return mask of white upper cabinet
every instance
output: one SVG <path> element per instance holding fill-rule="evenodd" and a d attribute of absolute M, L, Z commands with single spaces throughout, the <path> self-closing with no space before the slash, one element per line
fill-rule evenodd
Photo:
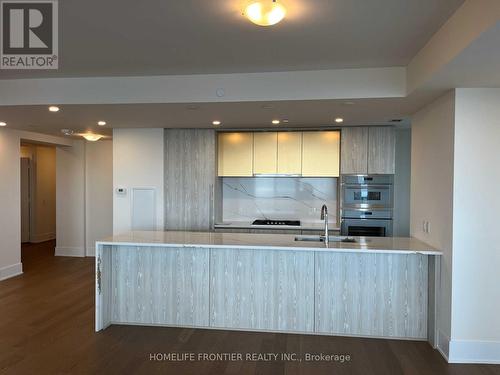
<path fill-rule="evenodd" d="M 303 132 L 302 159 L 302 176 L 307 177 L 339 177 L 340 143 L 340 131 L 312 131 L 310 132 Z"/>

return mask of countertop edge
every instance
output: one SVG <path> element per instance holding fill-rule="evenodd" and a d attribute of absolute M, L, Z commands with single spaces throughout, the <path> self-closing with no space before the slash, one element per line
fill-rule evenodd
<path fill-rule="evenodd" d="M 351 253 L 391 254 L 399 254 L 403 255 L 408 254 L 419 254 L 429 256 L 441 256 L 442 252 L 435 250 L 419 250 L 397 249 L 363 249 L 341 248 L 330 248 L 326 247 L 322 248 L 314 247 L 298 247 L 276 246 L 239 245 L 235 244 L 229 245 L 189 244 L 146 242 L 124 242 L 102 241 L 97 241 L 96 246 L 102 245 L 117 246 L 131 246 L 160 247 L 173 247 L 215 249 L 240 249 L 263 250 L 296 251 L 334 252 Z"/>

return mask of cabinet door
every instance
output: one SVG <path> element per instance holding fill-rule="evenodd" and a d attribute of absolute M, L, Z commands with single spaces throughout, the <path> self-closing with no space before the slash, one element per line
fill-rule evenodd
<path fill-rule="evenodd" d="M 394 128 L 388 127 L 369 127 L 369 134 L 368 157 L 368 174 L 395 174 L 395 132 Z"/>
<path fill-rule="evenodd" d="M 213 227 L 214 215 L 215 157 L 215 131 L 211 129 L 165 129 L 165 188 L 164 192 L 165 208 L 165 230 L 209 230 Z"/>
<path fill-rule="evenodd" d="M 302 175 L 306 177 L 338 177 L 340 167 L 339 163 L 340 155 L 340 131 L 312 131 L 303 133 Z"/>
<path fill-rule="evenodd" d="M 367 127 L 347 127 L 342 129 L 341 134 L 341 174 L 367 174 L 368 162 L 368 138 L 369 132 Z"/>
<path fill-rule="evenodd" d="M 294 174 L 300 175 L 302 172 L 302 132 L 279 132 L 278 135 L 278 174 Z"/>
<path fill-rule="evenodd" d="M 227 133 L 219 133 L 218 138 L 218 176 L 253 176 L 253 133 L 247 132 L 229 132 Z"/>
<path fill-rule="evenodd" d="M 254 139 L 253 162 L 253 174 L 276 174 L 277 172 L 278 147 L 277 142 L 278 134 L 275 132 L 254 132 Z"/>

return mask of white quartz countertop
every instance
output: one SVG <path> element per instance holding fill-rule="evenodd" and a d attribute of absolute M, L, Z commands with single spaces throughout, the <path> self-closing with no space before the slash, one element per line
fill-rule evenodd
<path fill-rule="evenodd" d="M 96 245 L 146 246 L 169 247 L 183 247 L 253 249 L 286 250 L 301 251 L 357 252 L 362 253 L 391 253 L 410 254 L 443 255 L 440 251 L 415 238 L 397 237 L 355 237 L 356 243 L 332 242 L 327 245 L 322 242 L 315 242 L 295 241 L 295 235 L 287 234 L 257 234 L 235 233 L 194 232 L 182 231 L 132 231 L 110 237 L 97 242 Z"/>
<path fill-rule="evenodd" d="M 238 221 L 240 222 L 226 222 L 216 223 L 213 227 L 220 229 L 256 229 L 279 230 L 324 230 L 324 223 L 301 222 L 301 226 L 277 225 L 254 225 L 250 222 Z M 329 223 L 329 231 L 341 231 L 337 224 L 332 222 L 333 223 Z"/>

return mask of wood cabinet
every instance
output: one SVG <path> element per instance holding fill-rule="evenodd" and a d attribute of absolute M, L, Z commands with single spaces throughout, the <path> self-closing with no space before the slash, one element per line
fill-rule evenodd
<path fill-rule="evenodd" d="M 165 189 L 164 193 L 165 207 L 165 230 L 211 230 L 214 223 L 214 217 L 215 157 L 215 131 L 211 129 L 165 129 Z"/>
<path fill-rule="evenodd" d="M 278 149 L 277 156 L 278 156 L 277 169 L 277 174 L 287 174 L 298 175 L 302 174 L 302 142 L 303 132 L 279 132 L 277 135 L 277 145 Z"/>
<path fill-rule="evenodd" d="M 369 127 L 368 160 L 368 174 L 395 174 L 395 130 L 391 127 Z"/>
<path fill-rule="evenodd" d="M 309 177 L 339 177 L 340 143 L 340 131 L 312 131 L 310 132 L 303 132 L 302 161 L 302 176 Z"/>
<path fill-rule="evenodd" d="M 348 127 L 342 129 L 341 144 L 341 174 L 395 174 L 395 130 L 391 127 Z"/>
<path fill-rule="evenodd" d="M 232 176 L 236 177 L 249 176 L 253 176 L 253 138 L 254 134 L 250 132 L 222 132 L 218 134 L 218 176 Z"/>
<path fill-rule="evenodd" d="M 347 127 L 342 129 L 341 134 L 341 174 L 367 174 L 368 158 L 368 128 L 364 127 Z"/>
<path fill-rule="evenodd" d="M 278 132 L 255 132 L 253 139 L 254 144 L 253 149 L 253 174 L 276 174 L 278 167 Z"/>

